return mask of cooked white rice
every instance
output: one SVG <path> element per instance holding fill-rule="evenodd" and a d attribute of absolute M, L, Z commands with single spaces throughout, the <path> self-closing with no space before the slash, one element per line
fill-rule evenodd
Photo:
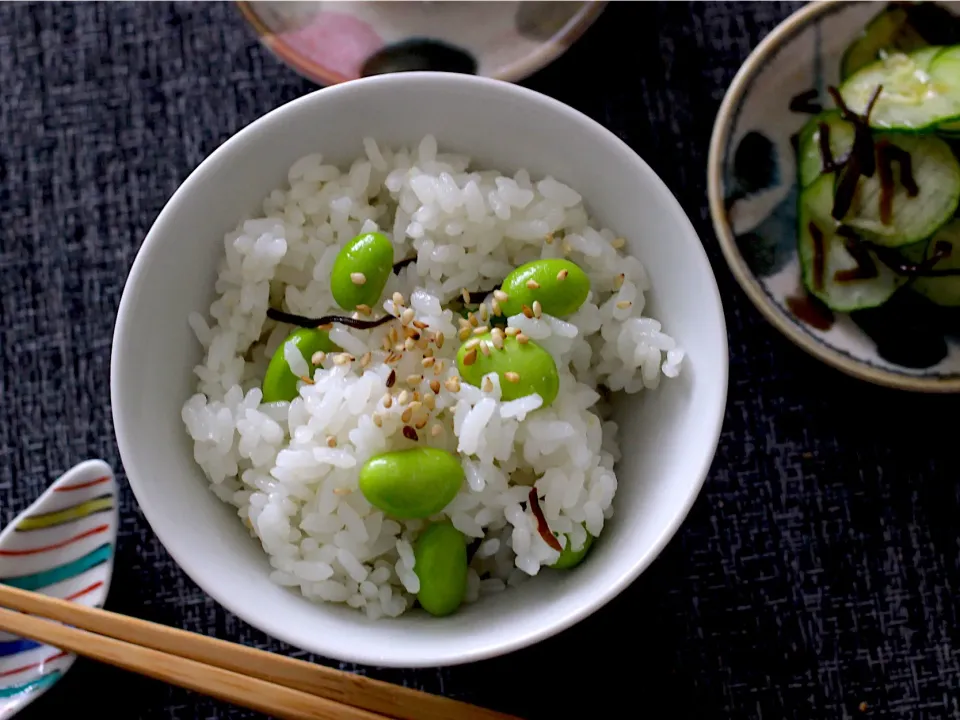
<path fill-rule="evenodd" d="M 534 480 L 550 530 L 568 534 L 574 549 L 582 547 L 586 529 L 597 537 L 613 512 L 618 454 L 615 423 L 605 420 L 599 385 L 633 394 L 678 374 L 684 354 L 656 320 L 642 313 L 650 281 L 640 261 L 622 253 L 622 243 L 610 229 L 595 229 L 577 191 L 549 177 L 534 181 L 524 169 L 511 176 L 470 168 L 470 158 L 440 153 L 430 135 L 413 148 L 387 149 L 367 137 L 363 154 L 345 172 L 316 154 L 301 158 L 289 169 L 289 185 L 275 190 L 264 200 L 261 217 L 246 220 L 224 238 L 225 254 L 208 320 L 195 312 L 188 319 L 206 353 L 197 368 L 197 393 L 186 402 L 181 415 L 194 444 L 194 454 L 218 498 L 237 507 L 239 517 L 262 545 L 274 570 L 271 579 L 312 599 L 349 604 L 373 617 L 398 616 L 413 605 L 418 587 L 412 547 L 426 520 L 396 521 L 372 507 L 358 490 L 358 470 L 371 455 L 421 444 L 459 453 L 467 477 L 462 490 L 442 513 L 469 538 L 482 539 L 470 566 L 466 602 L 525 581 L 559 556 L 541 539 L 526 499 Z M 400 401 L 383 406 L 389 367 L 381 344 L 395 322 L 369 331 L 335 326 L 329 337 L 358 361 L 338 366 L 329 357 L 316 369 L 291 345 L 283 349 L 292 369 L 313 378 L 291 403 L 262 404 L 260 385 L 269 359 L 293 327 L 266 319 L 269 305 L 311 317 L 342 313 L 332 299 L 328 279 L 338 249 L 358 233 L 377 229 L 392 238 L 397 262 L 415 253 L 418 259 L 388 280 L 382 311 L 396 313 L 391 297 L 399 291 L 419 321 L 447 338 L 432 369 L 421 367 L 422 350 L 407 352 L 396 368 L 397 378 L 425 374 L 417 388 L 398 381 L 390 392 L 428 393 L 431 379 L 442 385 L 417 443 L 403 437 Z M 463 290 L 488 291 L 519 265 L 535 259 L 567 256 L 587 272 L 593 289 L 579 312 L 565 319 L 512 317 L 508 320 L 552 354 L 560 372 L 561 389 L 553 405 L 539 410 L 539 395 L 502 403 L 496 374 L 490 393 L 464 383 L 453 393 L 441 383 L 456 373 L 457 317 L 445 307 Z M 363 368 L 359 359 L 369 351 L 373 358 Z"/>

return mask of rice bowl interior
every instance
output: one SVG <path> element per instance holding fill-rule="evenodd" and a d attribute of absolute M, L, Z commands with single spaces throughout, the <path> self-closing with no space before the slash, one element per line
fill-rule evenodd
<path fill-rule="evenodd" d="M 115 431 L 129 482 L 147 519 L 177 563 L 209 594 L 244 620 L 279 639 L 330 657 L 385 666 L 422 667 L 478 660 L 518 648 L 568 627 L 615 596 L 651 562 L 676 530 L 696 496 L 716 447 L 726 393 L 727 355 L 722 311 L 714 277 L 693 228 L 667 189 L 635 154 L 602 127 L 564 105 L 519 87 L 475 78 L 426 73 L 411 73 L 364 80 L 320 91 L 283 106 L 232 137 L 188 178 L 161 213 L 136 258 L 120 305 L 111 364 L 111 390 Z M 541 567 L 534 579 L 511 562 L 516 587 L 488 593 L 441 621 L 419 610 L 375 622 L 346 603 L 306 599 L 299 584 L 283 587 L 263 548 L 262 539 L 251 539 L 234 503 L 216 498 L 194 458 L 195 445 L 181 420 L 184 405 L 204 381 L 191 368 L 208 363 L 210 351 L 196 341 L 197 312 L 213 338 L 217 323 L 208 310 L 226 286 L 213 287 L 225 260 L 224 233 L 236 234 L 246 221 L 263 222 L 265 196 L 290 185 L 288 171 L 304 155 L 323 152 L 322 165 L 337 165 L 344 183 L 355 160 L 369 160 L 362 138 L 375 138 L 382 155 L 404 146 L 415 157 L 427 131 L 436 131 L 440 152 L 475 157 L 478 169 L 498 169 L 515 180 L 518 169 L 528 167 L 532 188 L 549 175 L 585 197 L 584 207 L 598 218 L 593 226 L 612 247 L 621 235 L 627 244 L 613 250 L 642 259 L 650 285 L 642 315 L 664 321 L 661 332 L 678 339 L 684 353 L 676 379 L 663 376 L 664 350 L 655 371 L 661 385 L 653 390 L 611 393 L 611 420 L 620 427 L 614 510 L 584 562 L 570 572 Z M 247 402 L 267 355 L 266 347 L 240 375 L 242 402 Z M 562 392 L 552 407 L 529 413 L 520 425 L 561 408 L 570 394 Z M 409 610 L 412 595 L 392 578 L 390 603 L 401 596 Z M 288 308 L 284 297 L 272 296 L 269 305 Z M 591 407 L 607 421 L 604 400 Z M 482 506 L 461 509 L 475 520 Z M 356 377 L 362 356 L 349 365 Z M 394 227 L 375 223 L 390 236 Z M 414 291 L 402 288 L 408 305 Z M 461 343 L 448 337 L 451 352 Z M 372 316 L 386 313 L 382 302 Z"/>

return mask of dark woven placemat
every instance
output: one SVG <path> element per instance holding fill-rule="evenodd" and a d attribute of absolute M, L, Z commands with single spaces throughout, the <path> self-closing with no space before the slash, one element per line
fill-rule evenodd
<path fill-rule="evenodd" d="M 681 532 L 647 573 L 618 599 L 581 625 L 532 649 L 476 665 L 425 671 L 350 669 L 534 718 L 601 715 L 593 704 L 604 696 L 632 715 L 710 718 L 960 717 L 960 454 L 956 449 L 956 399 L 904 395 L 849 380 L 801 353 L 761 320 L 724 267 L 706 210 L 705 163 L 711 125 L 724 90 L 752 47 L 796 6 L 779 4 L 615 3 L 568 54 L 524 83 L 586 112 L 626 140 L 666 181 L 695 223 L 717 271 L 726 309 L 732 357 L 729 405 L 721 445 L 704 491 Z M 233 133 L 267 111 L 314 88 L 262 49 L 231 4 L 6 4 L 0 6 L 0 521 L 5 524 L 63 470 L 86 457 L 102 456 L 120 470 L 108 406 L 109 353 L 115 310 L 137 247 L 168 196 L 198 163 Z M 116 580 L 108 605 L 113 610 L 282 652 L 291 651 L 229 615 L 197 589 L 167 557 L 125 487 Z M 200 718 L 253 716 L 175 688 L 83 661 L 23 717 L 44 718 L 85 709 L 101 717 Z"/>

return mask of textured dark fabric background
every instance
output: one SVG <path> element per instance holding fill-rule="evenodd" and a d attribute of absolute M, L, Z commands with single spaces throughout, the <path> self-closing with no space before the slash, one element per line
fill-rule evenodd
<path fill-rule="evenodd" d="M 955 399 L 903 395 L 849 380 L 799 352 L 759 317 L 724 266 L 706 209 L 705 166 L 711 124 L 726 87 L 751 48 L 794 8 L 781 3 L 717 4 L 614 4 L 567 55 L 524 83 L 584 111 L 622 137 L 659 173 L 693 219 L 714 264 L 725 302 L 732 357 L 728 413 L 719 450 L 704 491 L 678 536 L 644 576 L 613 603 L 577 627 L 537 647 L 476 665 L 424 671 L 354 670 L 533 718 L 599 715 L 588 708 L 603 693 L 629 716 L 719 718 L 960 717 L 960 472 Z M 167 198 L 194 167 L 229 136 L 264 113 L 314 88 L 263 50 L 231 4 L 0 4 L 0 523 L 6 523 L 62 471 L 84 458 L 102 456 L 122 473 L 111 424 L 108 391 L 109 353 L 116 306 L 138 245 Z M 116 577 L 108 605 L 113 610 L 282 652 L 292 651 L 236 620 L 198 590 L 161 548 L 125 486 Z M 103 718 L 252 718 L 249 713 L 138 677 L 81 660 L 58 687 L 25 713 L 24 718 L 46 718 L 105 702 Z"/>

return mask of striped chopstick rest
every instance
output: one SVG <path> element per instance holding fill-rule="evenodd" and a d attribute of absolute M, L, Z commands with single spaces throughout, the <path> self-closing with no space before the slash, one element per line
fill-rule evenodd
<path fill-rule="evenodd" d="M 0 583 L 95 607 L 102 606 L 108 593 L 113 566 L 118 525 L 118 487 L 112 471 L 106 463 L 93 459 L 77 465 L 62 476 L 31 506 L 0 533 Z M 77 656 L 47 645 L 0 632 L 0 718 L 8 717 L 47 690 L 72 666 Z"/>

